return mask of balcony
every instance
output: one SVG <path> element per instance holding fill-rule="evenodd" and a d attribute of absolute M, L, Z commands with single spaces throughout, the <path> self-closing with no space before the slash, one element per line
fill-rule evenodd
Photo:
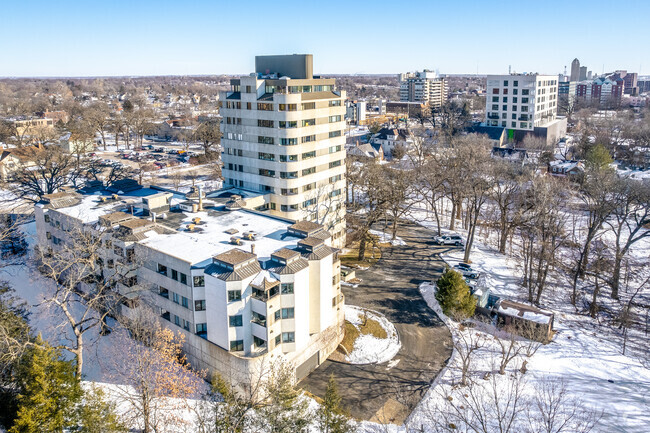
<path fill-rule="evenodd" d="M 499 115 L 496 113 L 490 113 L 487 115 L 488 119 L 497 119 L 497 120 L 499 119 Z"/>

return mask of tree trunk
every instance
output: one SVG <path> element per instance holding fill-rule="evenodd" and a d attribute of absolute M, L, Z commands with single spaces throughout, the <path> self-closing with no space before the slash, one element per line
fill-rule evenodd
<path fill-rule="evenodd" d="M 610 284 L 612 289 L 611 294 L 612 299 L 619 300 L 620 276 L 622 259 L 624 254 L 617 253 L 614 262 L 611 280 Z"/>
<path fill-rule="evenodd" d="M 455 227 L 455 218 L 456 208 L 456 204 L 454 200 L 452 200 L 452 207 L 450 215 L 450 222 L 449 229 L 450 231 L 454 231 Z"/>
<path fill-rule="evenodd" d="M 597 298 L 600 290 L 599 285 L 598 279 L 596 276 L 595 281 L 595 287 L 593 293 L 592 300 L 589 311 L 592 318 L 595 318 L 598 311 L 598 309 Z"/>
<path fill-rule="evenodd" d="M 366 240 L 367 233 L 364 233 L 361 238 L 360 240 L 359 247 L 358 260 L 361 261 L 365 260 L 366 249 L 367 239 Z"/>

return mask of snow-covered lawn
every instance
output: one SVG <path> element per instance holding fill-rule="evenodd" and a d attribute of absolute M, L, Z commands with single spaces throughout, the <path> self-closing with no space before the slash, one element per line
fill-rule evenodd
<path fill-rule="evenodd" d="M 375 236 L 378 236 L 380 243 L 389 243 L 394 246 L 404 246 L 407 244 L 404 240 L 397 236 L 393 240 L 391 234 L 382 231 L 376 230 L 370 230 L 369 233 Z"/>
<path fill-rule="evenodd" d="M 383 339 L 378 338 L 370 334 L 362 334 L 355 340 L 352 352 L 346 356 L 346 361 L 355 364 L 382 363 L 389 361 L 397 354 L 401 346 L 398 334 L 394 325 L 384 316 L 379 313 L 369 310 L 353 306 L 345 305 L 345 320 L 358 327 L 362 324 L 365 318 L 377 321 L 386 332 L 387 338 Z"/>
<path fill-rule="evenodd" d="M 561 307 L 567 303 L 550 301 L 544 306 L 556 313 L 554 328 L 556 333 L 552 342 L 541 347 L 528 361 L 525 387 L 530 394 L 541 387 L 542 381 L 560 379 L 565 383 L 571 398 L 581 401 L 584 408 L 603 413 L 593 432 L 648 433 L 650 424 L 650 373 L 628 349 L 626 355 L 622 355 L 622 341 L 618 330 L 609 326 L 600 324 L 585 315 L 578 314 Z M 524 301 L 519 284 L 520 277 L 513 260 L 476 241 L 471 257 L 472 267 L 481 271 L 486 277 L 487 286 L 496 294 Z M 441 404 L 444 388 L 458 381 L 458 371 L 451 368 L 445 370 L 437 380 L 439 384 L 433 387 L 409 419 L 412 428 L 426 423 L 430 408 Z M 494 370 L 494 359 L 498 356 L 496 346 L 488 346 L 477 353 L 474 369 L 481 372 Z M 425 282 L 420 289 L 429 306 L 439 313 L 439 307 L 435 297 L 435 286 Z M 462 251 L 451 251 L 442 257 L 452 265 L 462 259 Z M 523 359 L 513 361 L 513 368 L 518 367 Z M 507 375 L 496 377 L 500 381 L 509 380 Z M 453 329 L 458 325 L 447 321 Z"/>

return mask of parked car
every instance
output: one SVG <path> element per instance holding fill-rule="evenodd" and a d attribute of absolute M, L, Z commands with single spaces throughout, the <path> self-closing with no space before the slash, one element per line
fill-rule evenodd
<path fill-rule="evenodd" d="M 473 270 L 472 269 L 471 265 L 464 263 L 461 262 L 453 266 L 454 269 L 469 271 Z"/>
<path fill-rule="evenodd" d="M 460 263 L 458 264 L 453 266 L 453 269 L 461 274 L 464 278 L 473 280 L 477 280 L 480 276 L 480 272 L 473 270 L 470 265 L 464 263 Z"/>
<path fill-rule="evenodd" d="M 155 149 L 154 148 L 154 152 L 161 153 L 165 152 L 165 149 L 163 147 L 159 147 Z"/>
<path fill-rule="evenodd" d="M 457 234 L 453 234 L 449 235 L 439 236 L 434 239 L 434 242 L 439 245 L 452 245 L 459 246 L 463 245 L 463 240 L 461 236 Z"/>

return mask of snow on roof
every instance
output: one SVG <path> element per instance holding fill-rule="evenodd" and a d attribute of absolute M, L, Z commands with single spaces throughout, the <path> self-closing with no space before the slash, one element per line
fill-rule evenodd
<path fill-rule="evenodd" d="M 247 241 L 242 239 L 243 244 L 239 248 L 250 251 L 250 244 L 255 244 L 255 253 L 260 260 L 270 258 L 272 252 L 285 248 L 295 247 L 300 238 L 287 234 L 287 228 L 291 223 L 268 216 L 242 210 L 216 215 L 205 212 L 197 212 L 188 216 L 180 224 L 192 224 L 192 219 L 198 216 L 201 220 L 200 231 L 187 231 L 182 228 L 177 232 L 170 234 L 160 234 L 141 241 L 140 244 L 152 249 L 188 262 L 195 265 L 234 248 L 230 242 L 232 235 L 225 231 L 234 228 L 239 233 L 255 230 L 257 236 L 254 241 Z"/>

